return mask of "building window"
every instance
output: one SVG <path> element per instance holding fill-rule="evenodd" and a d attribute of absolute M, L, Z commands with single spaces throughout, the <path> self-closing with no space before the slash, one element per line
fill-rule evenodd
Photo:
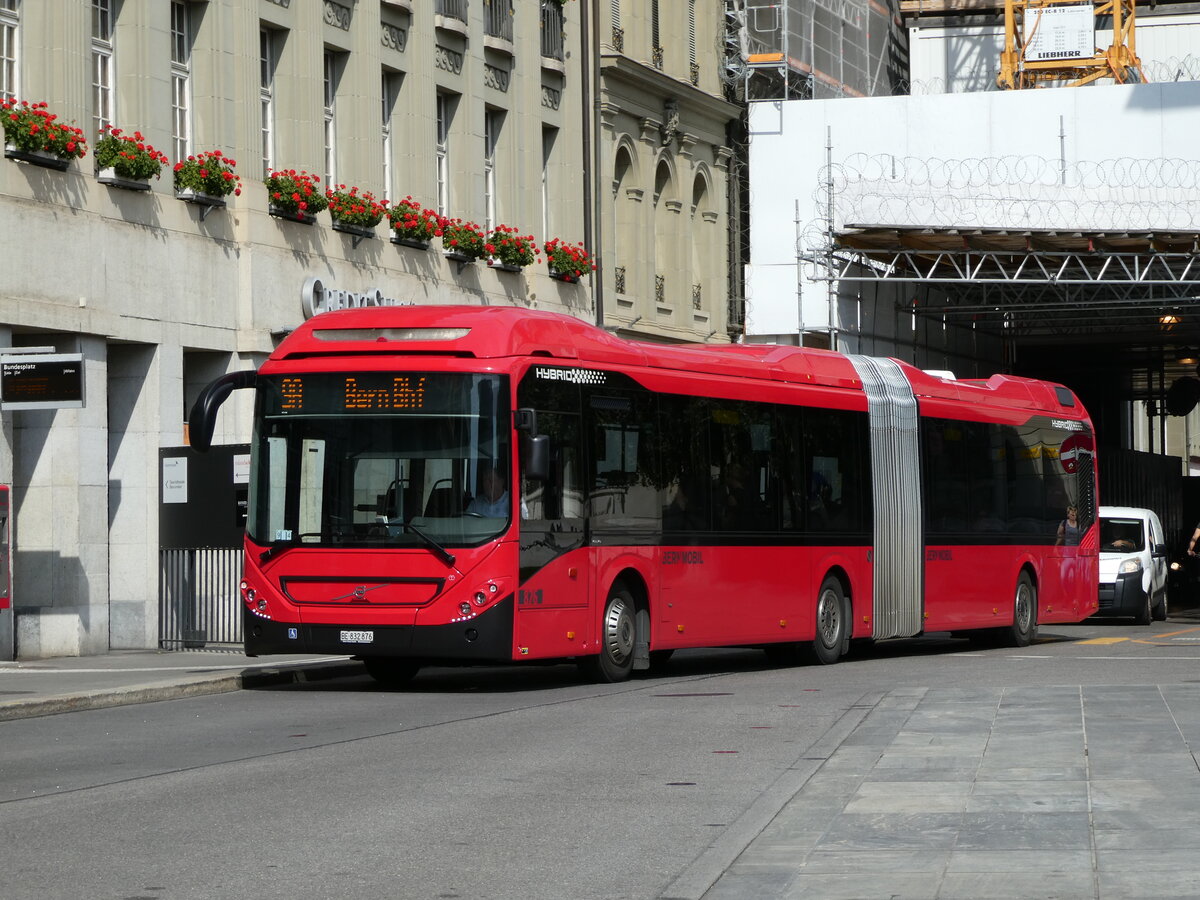
<path fill-rule="evenodd" d="M 392 128 L 392 119 L 399 93 L 402 74 L 385 70 L 382 74 L 381 89 L 382 106 L 381 135 L 383 158 L 383 198 L 389 200 L 393 198 L 394 156 L 395 151 Z"/>
<path fill-rule="evenodd" d="M 497 186 L 496 157 L 504 115 L 503 110 L 487 109 L 485 114 L 484 153 L 485 227 L 489 232 L 497 223 Z"/>
<path fill-rule="evenodd" d="M 114 57 L 114 10 L 115 0 L 92 0 L 92 46 L 93 127 L 97 136 L 105 126 L 112 126 L 114 119 L 114 102 L 113 79 Z"/>
<path fill-rule="evenodd" d="M 438 213 L 443 216 L 449 215 L 449 177 L 451 125 L 456 103 L 455 95 L 438 92 L 436 104 L 436 181 Z"/>
<path fill-rule="evenodd" d="M 664 51 L 661 43 L 660 26 L 660 7 L 659 0 L 651 0 L 651 39 L 652 61 L 654 66 L 661 70 L 664 65 Z"/>
<path fill-rule="evenodd" d="M 541 57 L 562 61 L 564 57 L 564 32 L 563 28 L 564 16 L 563 5 L 555 0 L 542 0 L 541 13 Z"/>
<path fill-rule="evenodd" d="M 620 0 L 611 0 L 612 45 L 614 50 L 619 53 L 624 52 L 624 31 L 621 25 L 621 11 Z"/>
<path fill-rule="evenodd" d="M 184 160 L 191 153 L 191 105 L 190 101 L 191 85 L 190 73 L 191 35 L 188 4 L 183 0 L 171 0 L 171 71 L 172 93 L 172 132 L 174 159 Z"/>
<path fill-rule="evenodd" d="M 325 184 L 328 188 L 334 184 L 336 176 L 336 99 L 338 62 L 336 53 L 326 51 L 324 55 L 323 76 L 323 101 Z"/>
<path fill-rule="evenodd" d="M 688 7 L 688 42 L 689 58 L 690 80 L 693 85 L 699 85 L 699 68 L 697 52 L 696 0 L 689 0 Z"/>
<path fill-rule="evenodd" d="M 17 77 L 18 71 L 18 50 L 19 0 L 0 0 L 0 99 L 15 99 L 18 93 Z"/>
<path fill-rule="evenodd" d="M 558 134 L 558 129 L 553 127 L 542 127 L 542 159 L 541 182 L 542 234 L 548 236 L 553 233 L 552 224 L 552 212 L 551 196 L 553 188 L 552 169 L 553 150 Z"/>
<path fill-rule="evenodd" d="M 271 30 L 264 28 L 260 30 L 260 125 L 263 177 L 268 177 L 274 168 L 275 152 L 275 125 L 274 80 L 277 61 L 277 49 L 280 43 Z"/>
<path fill-rule="evenodd" d="M 512 0 L 483 0 L 484 4 L 485 26 L 485 34 L 511 42 L 513 38 L 513 5 Z"/>
<path fill-rule="evenodd" d="M 468 0 L 436 0 L 435 9 L 435 14 L 465 22 L 467 21 L 467 12 Z"/>

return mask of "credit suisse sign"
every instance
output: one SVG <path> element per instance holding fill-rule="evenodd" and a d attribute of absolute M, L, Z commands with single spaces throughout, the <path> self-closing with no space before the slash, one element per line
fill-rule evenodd
<path fill-rule="evenodd" d="M 328 286 L 319 277 L 311 276 L 304 281 L 301 291 L 301 300 L 304 317 L 308 319 L 317 314 L 333 310 L 368 307 L 400 306 L 415 305 L 412 301 L 402 301 L 385 296 L 382 291 L 376 288 L 360 292 L 347 291 Z"/>

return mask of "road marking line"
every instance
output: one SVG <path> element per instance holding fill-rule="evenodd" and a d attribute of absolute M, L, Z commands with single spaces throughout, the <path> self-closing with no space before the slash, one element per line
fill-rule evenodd
<path fill-rule="evenodd" d="M 1071 659 L 1084 661 L 1089 660 L 1113 661 L 1148 662 L 1170 661 L 1171 660 L 1196 662 L 1197 656 L 1176 657 L 1166 656 L 1123 656 L 1119 657 L 1086 655 L 1030 655 L 1008 655 L 1008 659 L 1021 660 L 1025 659 L 1032 660 L 1062 660 Z M 964 655 L 956 654 L 955 659 Z"/>
<path fill-rule="evenodd" d="M 1110 645 L 1130 640 L 1129 638 L 1121 637 L 1106 637 L 1104 638 L 1099 638 L 1084 640 L 1077 642 L 1082 645 Z"/>
<path fill-rule="evenodd" d="M 1186 634 L 1200 630 L 1200 628 L 1188 628 L 1183 630 L 1174 632 L 1164 633 L 1157 637 L 1173 637 L 1173 636 Z"/>

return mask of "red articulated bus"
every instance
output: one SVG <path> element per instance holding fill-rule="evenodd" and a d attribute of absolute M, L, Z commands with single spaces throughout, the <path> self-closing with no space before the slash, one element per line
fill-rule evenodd
<path fill-rule="evenodd" d="M 194 447 L 208 448 L 218 405 L 236 388 L 256 390 L 242 601 L 246 653 L 350 653 L 382 682 L 403 683 L 423 665 L 573 660 L 596 679 L 616 682 L 689 646 L 754 646 L 779 659 L 836 663 L 854 639 L 887 639 L 948 630 L 1024 647 L 1042 623 L 1078 622 L 1097 610 L 1097 543 L 1094 439 L 1088 416 L 1070 389 L 1001 374 L 984 381 L 938 377 L 893 360 L 771 345 L 664 345 L 627 341 L 569 316 L 511 308 L 416 306 L 342 310 L 315 315 L 285 339 L 258 371 L 229 374 L 207 386 L 190 415 Z"/>

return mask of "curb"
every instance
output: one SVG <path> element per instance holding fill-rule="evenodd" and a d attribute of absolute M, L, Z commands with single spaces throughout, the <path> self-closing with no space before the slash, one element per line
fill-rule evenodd
<path fill-rule="evenodd" d="M 298 684 L 362 675 L 364 671 L 361 663 L 335 663 L 261 669 L 250 669 L 232 674 L 194 675 L 187 678 L 96 691 L 60 694 L 37 698 L 0 703 L 0 721 L 46 716 L 69 712 L 107 708 L 168 700 Z"/>

